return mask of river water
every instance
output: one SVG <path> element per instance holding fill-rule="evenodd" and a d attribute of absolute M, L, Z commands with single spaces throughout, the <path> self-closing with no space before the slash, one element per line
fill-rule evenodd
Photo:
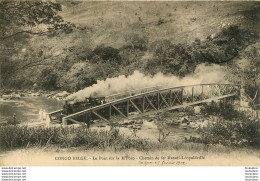
<path fill-rule="evenodd" d="M 48 98 L 39 96 L 35 96 L 33 97 L 21 97 L 20 99 L 16 100 L 6 100 L 0 99 L 0 122 L 5 122 L 8 120 L 12 119 L 12 118 L 15 112 L 16 116 L 16 120 L 23 122 L 29 121 L 27 122 L 37 121 L 39 118 L 39 113 L 40 109 L 45 109 L 47 113 L 48 112 L 54 111 L 62 108 L 63 104 L 63 101 L 59 101 L 55 99 Z"/>
<path fill-rule="evenodd" d="M 48 113 L 62 108 L 64 103 L 63 101 L 59 101 L 55 99 L 48 98 L 39 96 L 33 97 L 22 97 L 17 100 L 6 100 L 0 99 L 0 123 L 3 123 L 13 119 L 13 114 L 16 113 L 16 118 L 19 122 L 23 123 L 28 122 L 38 122 L 40 117 L 39 114 L 40 109 L 45 109 Z M 142 126 L 142 129 L 137 131 L 136 136 L 145 139 L 149 139 L 150 141 L 157 142 L 159 133 L 157 126 L 153 122 L 149 122 L 144 119 L 144 122 Z M 183 129 L 179 127 L 172 127 L 168 130 L 170 134 L 167 140 L 176 141 L 184 140 L 184 137 L 194 136 L 196 131 L 190 128 Z M 120 132 L 128 136 L 132 135 L 132 130 L 128 128 L 120 127 Z M 106 126 L 107 129 L 110 129 L 110 127 Z"/>

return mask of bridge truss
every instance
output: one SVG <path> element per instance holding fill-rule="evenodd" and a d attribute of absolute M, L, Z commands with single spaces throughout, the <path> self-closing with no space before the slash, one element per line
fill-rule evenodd
<path fill-rule="evenodd" d="M 141 93 L 139 92 L 135 93 L 131 93 L 131 96 L 123 97 L 122 96 L 117 100 L 114 96 L 113 100 L 104 104 L 81 111 L 67 116 L 62 118 L 63 125 L 67 125 L 68 121 L 83 124 L 88 122 L 91 120 L 95 120 L 99 119 L 110 124 L 114 123 L 113 122 L 113 118 L 117 117 L 121 117 L 126 119 L 130 119 L 140 117 L 159 112 L 172 110 L 203 103 L 218 100 L 222 100 L 233 101 L 235 96 L 239 95 L 240 87 L 239 85 L 229 84 L 200 84 L 196 85 L 192 85 L 159 89 Z"/>

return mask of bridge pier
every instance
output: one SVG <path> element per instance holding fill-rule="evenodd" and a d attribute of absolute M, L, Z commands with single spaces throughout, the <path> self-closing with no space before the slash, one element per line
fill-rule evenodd
<path fill-rule="evenodd" d="M 62 125 L 64 126 L 68 125 L 68 123 L 67 119 L 63 118 L 62 119 Z"/>
<path fill-rule="evenodd" d="M 245 95 L 245 89 L 243 85 L 241 85 L 239 95 L 240 93 L 240 107 L 244 107 L 246 104 L 246 103 L 243 99 L 243 98 Z"/>
<path fill-rule="evenodd" d="M 184 88 L 182 88 L 181 91 L 181 96 L 180 101 L 181 99 L 181 104 L 183 104 L 184 99 L 183 101 Z"/>

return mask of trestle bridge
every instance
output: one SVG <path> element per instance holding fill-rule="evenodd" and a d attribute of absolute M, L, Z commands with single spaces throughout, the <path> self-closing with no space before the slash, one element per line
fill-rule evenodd
<path fill-rule="evenodd" d="M 91 108 L 68 115 L 62 118 L 62 124 L 66 125 L 71 122 L 79 124 L 83 124 L 87 123 L 92 120 L 101 120 L 109 124 L 113 124 L 115 118 L 131 119 L 141 117 L 160 112 L 183 108 L 190 106 L 218 100 L 233 103 L 236 96 L 239 96 L 241 87 L 240 85 L 230 84 L 217 84 L 202 84 L 163 88 L 159 86 L 155 87 L 136 90 L 121 93 L 105 97 L 106 101 L 105 103 Z M 62 110 L 58 110 L 49 114 L 50 118 L 55 114 L 59 114 Z"/>

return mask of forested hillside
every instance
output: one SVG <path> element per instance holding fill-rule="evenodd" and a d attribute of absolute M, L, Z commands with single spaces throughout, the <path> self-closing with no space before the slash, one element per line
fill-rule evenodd
<path fill-rule="evenodd" d="M 0 43 L 1 90 L 11 89 L 62 90 L 73 92 L 93 84 L 100 80 L 121 75 L 131 75 L 136 69 L 148 75 L 154 75 L 159 72 L 168 75 L 183 77 L 194 72 L 196 66 L 202 63 L 211 64 L 219 64 L 230 71 L 230 81 L 237 82 L 244 79 L 248 87 L 248 91 L 252 98 L 256 98 L 259 85 L 259 12 L 260 2 L 254 2 L 65 2 L 60 4 L 37 2 L 0 2 L 0 27 L 2 34 L 0 38 Z"/>

